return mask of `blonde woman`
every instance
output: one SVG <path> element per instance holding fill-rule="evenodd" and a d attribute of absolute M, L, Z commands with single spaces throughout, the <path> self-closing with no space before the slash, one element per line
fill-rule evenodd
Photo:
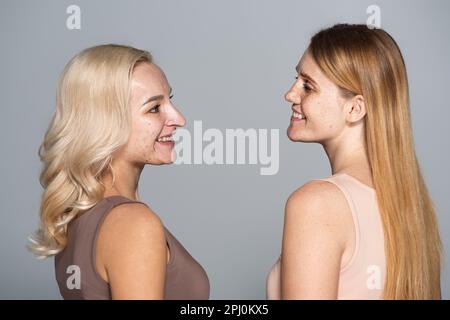
<path fill-rule="evenodd" d="M 440 299 L 441 244 L 434 209 L 415 155 L 411 126 L 406 69 L 399 47 L 388 33 L 380 29 L 370 29 L 363 25 L 345 25 L 341 24 L 321 31 L 312 37 L 310 44 L 296 67 L 297 78 L 285 97 L 292 106 L 292 115 L 287 134 L 291 141 L 316 142 L 322 145 L 329 159 L 332 175 L 328 178 L 313 180 L 294 191 L 287 201 L 285 209 L 285 221 L 281 256 L 270 272 L 267 281 L 267 298 L 272 299 Z"/>
<path fill-rule="evenodd" d="M 138 192 L 139 177 L 146 164 L 159 165 L 172 163 L 174 143 L 172 137 L 176 128 L 184 125 L 186 121 L 171 101 L 172 96 L 171 89 L 163 72 L 153 61 L 148 52 L 122 45 L 102 45 L 87 49 L 76 55 L 67 65 L 60 80 L 57 97 L 57 108 L 39 151 L 44 166 L 39 180 L 44 188 L 40 211 L 41 227 L 31 239 L 30 250 L 42 257 L 55 256 L 56 279 L 64 299 L 209 299 L 209 280 L 204 270 L 165 227 L 156 213 L 144 203 L 139 201 Z"/>

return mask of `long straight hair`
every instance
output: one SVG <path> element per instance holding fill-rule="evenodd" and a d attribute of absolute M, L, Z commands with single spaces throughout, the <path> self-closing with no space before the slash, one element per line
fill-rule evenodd
<path fill-rule="evenodd" d="M 30 242 L 27 248 L 41 258 L 57 254 L 63 250 L 67 241 L 67 227 L 69 222 L 93 206 L 103 198 L 105 188 L 101 181 L 101 176 L 109 170 L 112 174 L 114 184 L 114 172 L 112 166 L 112 153 L 127 142 L 131 128 L 131 112 L 129 106 L 131 76 L 134 68 L 138 63 L 153 61 L 149 52 L 127 46 L 110 44 L 92 47 L 84 50 L 71 59 L 62 73 L 57 90 L 56 109 L 38 153 L 43 164 L 39 180 L 44 189 L 40 207 L 40 226 L 36 233 L 29 238 Z"/>
<path fill-rule="evenodd" d="M 411 126 L 408 83 L 405 63 L 399 48 L 394 39 L 382 29 L 370 29 L 365 25 L 338 24 L 330 28 L 322 30 L 312 37 L 309 49 L 315 61 L 326 76 L 339 87 L 344 96 L 363 95 L 367 111 L 365 118 L 365 143 L 377 197 L 384 233 L 387 266 L 384 299 L 440 299 L 441 242 L 434 208 L 416 157 Z"/>

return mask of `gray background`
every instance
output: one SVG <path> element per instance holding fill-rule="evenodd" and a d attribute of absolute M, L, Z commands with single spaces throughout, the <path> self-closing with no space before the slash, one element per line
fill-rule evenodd
<path fill-rule="evenodd" d="M 330 175 L 329 163 L 320 145 L 291 143 L 284 134 L 292 111 L 282 96 L 295 79 L 294 67 L 313 33 L 336 22 L 366 23 L 366 8 L 372 4 L 380 5 L 383 27 L 397 40 L 405 57 L 409 75 L 416 148 L 423 172 L 436 205 L 447 261 L 450 244 L 450 181 L 449 124 L 448 86 L 450 82 L 449 1 L 319 1 L 165 1 L 0 1 L 0 34 L 1 47 L 0 102 L 1 176 L 0 213 L 0 298 L 13 299 L 60 298 L 54 277 L 53 260 L 39 261 L 25 250 L 26 238 L 36 227 L 41 188 L 38 181 L 40 166 L 37 150 L 53 112 L 57 79 L 65 63 L 81 49 L 103 43 L 123 43 L 150 50 L 167 75 L 175 94 L 174 100 L 188 120 L 187 128 L 192 128 L 193 120 L 203 120 L 203 128 L 280 128 L 280 170 L 276 176 L 260 176 L 258 165 L 192 165 L 155 167 L 147 166 L 141 177 L 140 195 L 160 216 L 166 225 L 206 269 L 211 280 L 211 299 L 265 299 L 265 277 L 280 252 L 284 202 L 292 191 L 309 180 Z M 81 6 L 81 30 L 67 30 L 66 25 L 66 9 L 71 3 Z M 450 298 L 450 266 L 445 262 L 442 277 L 443 298 Z"/>

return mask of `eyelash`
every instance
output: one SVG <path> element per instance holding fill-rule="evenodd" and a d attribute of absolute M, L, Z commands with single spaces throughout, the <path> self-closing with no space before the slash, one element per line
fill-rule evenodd
<path fill-rule="evenodd" d="M 310 86 L 309 86 L 307 81 L 305 81 L 302 85 L 302 86 L 306 92 L 309 92 L 313 90 Z M 297 81 L 299 77 L 298 76 L 294 78 L 296 79 Z"/>
<path fill-rule="evenodd" d="M 159 112 L 160 105 L 159 104 L 155 106 L 148 111 L 150 113 L 155 113 Z M 154 110 L 156 111 L 153 111 Z"/>
<path fill-rule="evenodd" d="M 160 105 L 159 104 L 155 106 L 148 111 L 150 113 L 155 113 L 159 112 Z M 173 97 L 173 95 L 169 96 L 169 99 L 172 99 Z M 154 110 L 156 111 L 153 111 Z"/>
<path fill-rule="evenodd" d="M 308 92 L 312 91 L 312 87 L 311 89 L 307 84 L 308 83 L 304 83 L 303 85 L 303 89 L 304 88 L 306 92 Z"/>

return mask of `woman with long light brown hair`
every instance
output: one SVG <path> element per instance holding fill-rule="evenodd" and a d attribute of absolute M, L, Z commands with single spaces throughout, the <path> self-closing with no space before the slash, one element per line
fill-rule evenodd
<path fill-rule="evenodd" d="M 40 157 L 44 165 L 40 177 L 40 182 L 44 189 L 40 210 L 40 229 L 31 239 L 30 250 L 41 257 L 55 256 L 56 277 L 63 299 L 209 299 L 209 280 L 203 268 L 165 227 L 157 214 L 145 203 L 139 200 L 138 189 L 140 175 L 146 163 L 154 166 L 173 163 L 174 159 L 174 146 L 173 135 L 176 129 L 184 125 L 185 120 L 172 101 L 172 90 L 163 72 L 154 62 L 149 52 L 126 46 L 109 44 L 85 49 L 70 60 L 63 72 L 59 83 L 55 113 L 39 150 Z"/>
<path fill-rule="evenodd" d="M 371 29 L 364 25 L 339 24 L 319 32 L 314 36 L 296 68 L 297 78 L 285 97 L 292 106 L 292 114 L 287 133 L 291 141 L 316 142 L 322 145 L 330 161 L 332 175 L 328 178 L 312 180 L 293 192 L 287 201 L 285 209 L 285 221 L 281 256 L 270 272 L 267 281 L 267 298 L 275 299 L 440 299 L 441 242 L 434 209 L 415 154 L 410 118 L 408 84 L 405 64 L 398 45 L 385 30 Z"/>

